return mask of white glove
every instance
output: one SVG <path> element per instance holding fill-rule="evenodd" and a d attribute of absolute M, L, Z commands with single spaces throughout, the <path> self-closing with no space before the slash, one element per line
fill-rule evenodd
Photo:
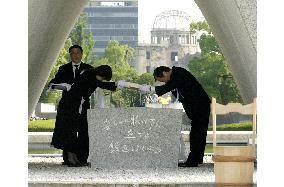
<path fill-rule="evenodd" d="M 128 87 L 128 83 L 124 80 L 119 80 L 117 83 L 117 88 L 120 89 L 127 87 Z"/>
<path fill-rule="evenodd" d="M 142 93 L 154 93 L 155 91 L 155 87 L 154 87 L 147 85 L 141 85 L 139 89 Z"/>
<path fill-rule="evenodd" d="M 69 91 L 70 90 L 72 85 L 66 83 L 62 83 L 61 85 L 66 87 L 67 91 Z"/>
<path fill-rule="evenodd" d="M 49 87 L 48 91 L 55 90 L 65 90 L 69 91 L 70 90 L 72 85 L 65 83 L 55 84 L 51 83 L 49 86 Z"/>
<path fill-rule="evenodd" d="M 55 84 L 51 83 L 48 85 L 48 88 L 46 92 L 48 93 L 48 92 L 52 91 L 52 86 Z"/>

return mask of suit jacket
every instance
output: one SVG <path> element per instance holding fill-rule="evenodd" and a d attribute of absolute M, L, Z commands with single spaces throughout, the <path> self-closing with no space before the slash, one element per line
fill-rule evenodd
<path fill-rule="evenodd" d="M 63 117 L 61 116 L 66 116 L 70 118 L 72 117 L 77 118 L 77 103 L 80 102 L 81 98 L 76 98 L 76 95 L 72 94 L 71 95 L 69 91 L 64 91 L 63 90 L 61 99 L 58 106 L 57 113 L 57 119 Z M 66 83 L 71 85 L 72 84 L 76 82 L 76 80 L 80 78 L 81 77 L 74 78 L 73 68 L 72 65 L 72 61 L 68 63 L 61 66 L 60 67 L 54 79 L 51 80 L 50 83 Z M 81 62 L 79 70 L 80 72 L 87 69 L 93 69 L 92 65 L 86 64 Z M 85 99 L 84 107 L 89 108 L 90 108 L 90 106 L 89 97 Z"/>
<path fill-rule="evenodd" d="M 80 100 L 75 98 L 71 94 L 66 91 L 63 91 L 62 96 L 57 109 L 57 113 L 54 131 L 52 140 L 51 145 L 57 148 L 65 150 L 72 151 L 71 152 L 77 149 L 76 145 L 75 136 L 79 128 L 84 128 L 87 120 L 85 116 L 81 117 L 78 112 L 78 107 Z M 72 64 L 72 62 L 61 65 L 54 79 L 51 80 L 49 84 L 52 83 L 63 83 L 72 84 L 75 82 Z M 79 70 L 80 71 L 87 69 L 93 68 L 92 66 L 81 62 Z M 89 105 L 89 100 L 86 101 L 86 106 Z"/>
<path fill-rule="evenodd" d="M 85 100 L 83 104 L 83 111 L 86 107 L 87 110 L 89 107 L 89 103 L 87 102 L 92 93 L 96 90 L 97 87 L 108 90 L 115 91 L 117 87 L 114 82 L 103 82 L 96 79 L 97 74 L 94 68 L 91 69 L 85 70 L 80 76 L 78 79 L 77 78 L 69 91 L 68 90 L 69 103 L 74 103 L 76 99 L 77 100 L 81 101 L 82 97 Z M 74 106 L 79 105 L 78 101 Z"/>
<path fill-rule="evenodd" d="M 94 92 L 97 87 L 103 88 L 104 89 L 115 90 L 116 88 L 115 82 L 103 82 L 96 79 L 96 72 L 94 68 L 88 68 L 75 80 L 73 79 L 74 83 L 69 91 L 66 91 L 64 96 L 60 101 L 58 108 L 53 136 L 51 144 L 52 145 L 57 148 L 65 150 L 76 151 L 80 146 L 77 145 L 76 137 L 77 137 L 76 133 L 80 131 L 81 132 L 88 132 L 87 111 L 90 107 L 89 103 L 89 99 L 90 95 Z M 70 75 L 65 75 L 66 77 L 69 76 L 69 78 L 73 76 L 72 66 L 70 67 L 63 67 L 68 69 Z M 88 136 L 88 133 L 79 136 L 86 138 L 85 136 Z M 81 113 L 78 112 L 81 105 L 82 107 Z M 85 100 L 82 105 L 82 98 Z M 71 81 L 66 83 L 72 83 Z"/>
<path fill-rule="evenodd" d="M 73 71 L 72 62 L 67 63 L 59 67 L 59 69 L 56 75 L 55 74 L 55 78 L 50 81 L 50 83 L 66 83 L 71 85 L 72 84 L 75 82 L 74 74 Z M 79 70 L 80 72 L 87 69 L 94 68 L 91 65 L 81 62 Z M 62 97 L 64 98 L 66 94 L 66 91 L 63 91 Z"/>
<path fill-rule="evenodd" d="M 164 85 L 155 87 L 156 94 L 159 96 L 171 91 L 176 98 L 177 96 L 177 91 L 179 96 L 178 100 L 183 104 L 185 110 L 190 110 L 190 113 L 198 111 L 202 111 L 202 108 L 210 106 L 211 101 L 207 94 L 201 85 L 191 73 L 185 69 L 180 67 L 177 67 L 173 66 L 172 69 L 172 73 L 169 81 Z"/>

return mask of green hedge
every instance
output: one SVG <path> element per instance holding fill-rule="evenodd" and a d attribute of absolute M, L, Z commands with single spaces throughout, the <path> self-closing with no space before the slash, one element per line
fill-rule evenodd
<path fill-rule="evenodd" d="M 53 131 L 55 124 L 55 119 L 50 119 L 52 120 L 41 120 L 29 121 L 28 130 L 30 132 L 53 132 Z M 248 123 L 232 124 L 228 124 L 218 125 L 217 127 L 217 131 L 251 131 L 252 129 L 252 123 L 246 122 Z M 212 131 L 212 127 L 210 126 L 208 130 L 211 131 Z"/>
<path fill-rule="evenodd" d="M 30 132 L 53 132 L 53 130 L 55 126 L 55 119 L 51 119 L 49 120 L 41 120 L 29 121 L 28 130 Z"/>
<path fill-rule="evenodd" d="M 252 131 L 252 123 L 250 122 L 245 122 L 247 123 L 231 124 L 227 124 L 217 125 L 217 131 Z M 212 131 L 212 127 L 211 125 L 208 129 L 208 131 Z"/>

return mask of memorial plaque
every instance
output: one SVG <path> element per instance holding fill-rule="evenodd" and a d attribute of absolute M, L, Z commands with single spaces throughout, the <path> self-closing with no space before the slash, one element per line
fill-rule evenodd
<path fill-rule="evenodd" d="M 131 108 L 116 108 L 92 109 L 88 110 L 88 126 L 90 147 L 89 162 L 91 163 L 91 167 L 113 169 L 126 169 L 149 168 L 177 168 L 180 149 L 180 137 L 182 122 L 182 110 L 172 109 L 137 108 L 135 106 Z"/>

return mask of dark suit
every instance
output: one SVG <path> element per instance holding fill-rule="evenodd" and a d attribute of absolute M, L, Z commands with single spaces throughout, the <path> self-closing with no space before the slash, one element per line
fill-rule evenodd
<path fill-rule="evenodd" d="M 82 163 L 86 163 L 89 153 L 89 141 L 88 130 L 87 115 L 87 111 L 90 107 L 89 98 L 96 89 L 98 87 L 109 90 L 113 91 L 117 88 L 114 82 L 103 82 L 96 79 L 96 73 L 95 69 L 88 69 L 82 73 L 80 77 L 74 83 L 71 88 L 68 92 L 68 96 L 66 100 L 66 104 L 70 108 L 72 108 L 72 112 L 71 117 L 74 114 L 79 121 L 76 127 L 78 134 L 77 142 L 73 143 L 77 150 L 76 153 L 78 158 Z M 77 113 L 79 108 L 83 97 L 84 101 L 82 105 L 82 109 L 81 114 Z"/>
<path fill-rule="evenodd" d="M 63 150 L 63 158 L 66 163 L 67 161 L 66 152 L 74 152 L 74 153 L 78 152 L 78 137 L 81 138 L 80 133 L 77 138 L 78 127 L 83 125 L 82 124 L 81 116 L 76 113 L 75 108 L 70 100 L 74 99 L 67 91 L 63 91 L 61 99 L 58 106 L 55 127 L 51 144 L 56 148 Z M 74 78 L 74 74 L 73 70 L 72 61 L 60 67 L 54 79 L 51 80 L 50 83 L 66 83 L 71 85 L 75 82 L 78 77 Z M 88 69 L 93 68 L 92 66 L 81 62 L 79 69 L 80 71 Z M 84 106 L 88 108 L 89 102 L 87 98 Z"/>
<path fill-rule="evenodd" d="M 160 96 L 170 91 L 171 91 L 176 98 L 178 94 L 178 99 L 183 105 L 185 111 L 187 115 L 191 120 L 190 143 L 190 153 L 188 157 L 188 162 L 196 162 L 200 161 L 203 157 L 206 144 L 206 139 L 208 127 L 210 111 L 210 105 L 211 101 L 207 94 L 200 84 L 192 74 L 188 71 L 182 68 L 178 67 L 173 67 L 171 76 L 169 81 L 164 85 L 155 87 L 155 90 L 158 96 Z"/>

